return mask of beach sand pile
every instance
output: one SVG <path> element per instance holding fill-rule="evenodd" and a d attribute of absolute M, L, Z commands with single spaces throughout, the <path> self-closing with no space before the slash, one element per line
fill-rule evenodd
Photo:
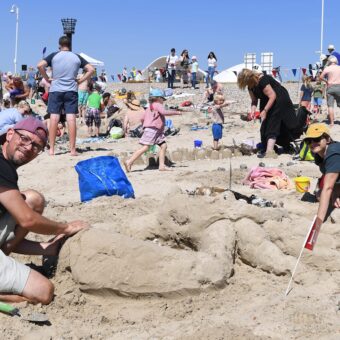
<path fill-rule="evenodd" d="M 18 170 L 21 190 L 33 188 L 45 194 L 47 204 L 44 214 L 49 218 L 64 221 L 79 219 L 87 220 L 92 227 L 67 240 L 61 251 L 57 267 L 52 280 L 56 287 L 55 300 L 48 306 L 30 306 L 24 303 L 18 305 L 22 309 L 48 313 L 51 325 L 39 326 L 0 314 L 0 328 L 3 339 L 287 339 L 292 338 L 339 339 L 340 279 L 340 211 L 334 211 L 322 228 L 316 247 L 313 252 L 305 251 L 289 295 L 285 299 L 285 291 L 306 234 L 318 206 L 309 194 L 297 193 L 294 188 L 283 190 L 269 190 L 251 189 L 241 183 L 251 168 L 262 162 L 268 167 L 279 167 L 292 179 L 299 175 L 310 177 L 312 191 L 320 174 L 314 163 L 296 161 L 289 155 L 281 155 L 276 159 L 259 159 L 254 155 L 245 155 L 235 146 L 245 141 L 259 142 L 259 123 L 241 121 L 240 114 L 248 112 L 251 103 L 247 93 L 239 91 L 234 84 L 225 88 L 227 99 L 238 101 L 225 109 L 226 122 L 224 126 L 223 150 L 216 153 L 211 150 L 212 136 L 209 124 L 211 119 L 198 110 L 187 108 L 183 116 L 172 118 L 174 125 L 180 128 L 179 134 L 168 138 L 168 156 L 174 164 L 173 171 L 160 173 L 153 165 L 157 160 L 156 155 L 147 155 L 127 174 L 135 190 L 136 199 L 124 199 L 118 196 L 97 198 L 87 203 L 80 203 L 77 174 L 74 168 L 78 161 L 101 155 L 117 155 L 121 161 L 138 148 L 138 139 L 105 140 L 94 143 L 82 142 L 86 136 L 86 127 L 79 127 L 79 157 L 71 157 L 67 152 L 67 144 L 58 144 L 57 156 L 51 157 L 46 153 Z M 247 196 L 254 194 L 273 203 L 271 207 L 261 207 L 236 199 L 230 188 Z M 186 99 L 201 104 L 204 89 L 202 84 L 200 90 L 176 89 L 175 93 L 182 92 L 195 93 L 195 96 L 168 100 L 168 105 L 177 105 Z M 21 261 L 43 267 L 48 273 L 53 259 L 14 255 Z M 125 89 L 143 92 L 142 97 L 148 93 L 149 84 L 124 84 Z M 286 84 L 293 100 L 297 101 L 297 84 Z M 332 130 L 333 139 L 340 140 L 340 128 L 337 124 Z M 196 139 L 203 140 L 203 149 L 194 151 L 193 146 Z M 193 123 L 209 129 L 191 131 Z M 122 84 L 110 84 L 109 91 L 121 88 Z M 46 239 L 39 236 L 30 236 L 34 239 Z M 36 105 L 35 111 L 43 109 Z"/>

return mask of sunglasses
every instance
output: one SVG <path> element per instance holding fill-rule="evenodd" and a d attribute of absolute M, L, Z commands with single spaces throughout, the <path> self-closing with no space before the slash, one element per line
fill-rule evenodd
<path fill-rule="evenodd" d="M 323 136 L 319 136 L 321 137 L 313 138 L 309 138 L 305 140 L 306 144 L 310 144 L 314 142 L 314 143 L 318 143 L 325 137 Z"/>

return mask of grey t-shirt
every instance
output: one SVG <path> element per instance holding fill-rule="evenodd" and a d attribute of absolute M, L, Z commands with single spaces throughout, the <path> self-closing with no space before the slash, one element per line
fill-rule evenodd
<path fill-rule="evenodd" d="M 48 66 L 52 67 L 52 78 L 53 80 L 49 92 L 67 92 L 71 91 L 78 92 L 78 86 L 76 80 L 78 72 L 80 68 L 84 68 L 88 63 L 85 59 L 78 55 L 70 51 L 60 51 L 51 54 L 43 59 L 47 62 Z"/>

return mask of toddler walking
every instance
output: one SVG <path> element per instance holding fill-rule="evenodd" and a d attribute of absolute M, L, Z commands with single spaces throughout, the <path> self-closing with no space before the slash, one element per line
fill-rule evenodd
<path fill-rule="evenodd" d="M 215 94 L 213 99 L 213 103 L 214 103 L 208 110 L 212 115 L 213 122 L 212 126 L 213 140 L 213 150 L 219 150 L 220 147 L 219 142 L 222 138 L 223 132 L 222 134 L 223 129 L 224 119 L 224 115 L 221 108 L 228 105 L 225 101 L 224 96 L 220 94 Z"/>
<path fill-rule="evenodd" d="M 191 71 L 191 75 L 192 89 L 196 89 L 196 85 L 197 75 L 199 64 L 198 64 L 196 56 L 193 56 L 192 58 Z"/>
<path fill-rule="evenodd" d="M 163 91 L 158 89 L 152 89 L 149 95 L 149 100 L 150 106 L 146 109 L 142 118 L 144 131 L 139 143 L 143 146 L 139 150 L 135 151 L 131 158 L 124 162 L 124 165 L 127 172 L 130 172 L 133 164 L 140 156 L 148 150 L 150 146 L 157 145 L 160 147 L 159 158 L 159 170 L 164 171 L 169 169 L 165 165 L 165 157 L 167 146 L 164 133 L 165 123 L 165 116 L 178 115 L 183 114 L 179 111 L 171 110 L 165 110 L 163 103 L 165 99 Z"/>

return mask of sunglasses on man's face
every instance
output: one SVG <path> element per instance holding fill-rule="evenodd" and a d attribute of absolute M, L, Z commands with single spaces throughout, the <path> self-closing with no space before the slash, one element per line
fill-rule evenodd
<path fill-rule="evenodd" d="M 319 143 L 324 137 L 322 136 L 315 138 L 309 138 L 305 140 L 307 144 L 315 143 Z"/>

